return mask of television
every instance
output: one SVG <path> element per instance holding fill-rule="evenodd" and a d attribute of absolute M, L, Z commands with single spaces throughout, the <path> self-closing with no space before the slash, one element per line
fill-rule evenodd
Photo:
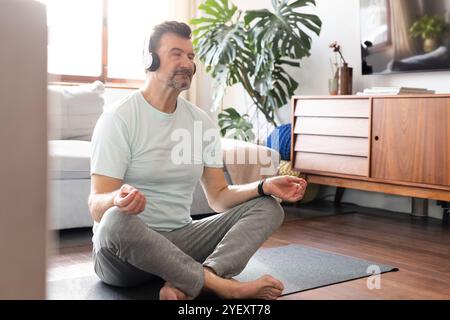
<path fill-rule="evenodd" d="M 450 70 L 450 0 L 360 0 L 360 21 L 362 74 L 386 74 L 406 72 L 422 72 L 427 71 Z"/>

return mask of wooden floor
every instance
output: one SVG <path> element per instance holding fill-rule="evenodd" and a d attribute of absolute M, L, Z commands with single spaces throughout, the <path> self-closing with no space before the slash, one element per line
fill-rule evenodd
<path fill-rule="evenodd" d="M 301 207 L 286 207 L 286 220 L 280 228 L 263 246 L 270 247 L 292 244 L 300 244 L 331 252 L 391 265 L 398 267 L 400 271 L 381 274 L 381 289 L 367 289 L 367 278 L 360 279 L 280 297 L 287 300 L 298 299 L 450 299 L 450 226 L 434 219 L 413 218 L 409 215 L 349 205 L 341 206 L 341 211 L 349 213 L 333 214 L 333 208 L 326 203 L 320 202 Z M 90 231 L 85 229 L 79 237 L 75 232 L 63 234 L 60 248 L 50 261 L 48 272 L 49 281 L 70 276 L 79 276 L 85 273 L 92 273 L 90 235 Z"/>

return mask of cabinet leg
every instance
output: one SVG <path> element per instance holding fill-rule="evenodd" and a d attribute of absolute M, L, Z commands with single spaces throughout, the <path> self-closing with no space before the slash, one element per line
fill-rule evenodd
<path fill-rule="evenodd" d="M 412 197 L 411 200 L 411 206 L 412 204 L 411 210 L 411 214 L 412 216 L 421 217 L 428 217 L 428 199 L 425 199 Z"/>
<path fill-rule="evenodd" d="M 341 201 L 345 191 L 345 188 L 341 187 L 337 187 L 336 190 L 334 202 L 335 206 L 339 206 L 341 203 Z"/>
<path fill-rule="evenodd" d="M 446 201 L 442 201 L 438 200 L 437 203 L 437 205 L 440 205 L 443 209 L 443 222 L 444 224 L 448 224 L 449 223 L 450 209 L 450 202 Z"/>

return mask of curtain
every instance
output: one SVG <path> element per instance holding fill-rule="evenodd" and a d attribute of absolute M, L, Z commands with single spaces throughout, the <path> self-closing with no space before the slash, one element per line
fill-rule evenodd
<path fill-rule="evenodd" d="M 418 44 L 416 40 L 411 38 L 409 34 L 409 29 L 416 19 L 420 9 L 420 0 L 390 0 L 391 22 L 391 29 L 394 48 L 394 60 L 400 60 L 404 58 L 418 54 L 419 52 Z"/>

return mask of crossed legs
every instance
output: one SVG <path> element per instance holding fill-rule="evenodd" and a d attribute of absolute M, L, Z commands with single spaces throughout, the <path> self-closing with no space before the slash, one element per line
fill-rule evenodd
<path fill-rule="evenodd" d="M 136 216 L 127 216 L 114 207 L 106 212 L 94 235 L 95 261 L 96 271 L 101 280 L 112 285 L 131 286 L 145 282 L 155 275 L 167 281 L 160 293 L 160 299 L 184 299 L 197 296 L 203 289 L 212 291 L 224 298 L 255 298 L 274 299 L 280 295 L 284 287 L 279 281 L 270 276 L 265 276 L 250 282 L 241 283 L 231 278 L 243 270 L 251 257 L 261 245 L 281 224 L 284 216 L 283 210 L 273 197 L 260 197 L 246 202 L 223 213 L 193 222 L 187 226 L 170 232 L 158 232 L 149 228 Z"/>

